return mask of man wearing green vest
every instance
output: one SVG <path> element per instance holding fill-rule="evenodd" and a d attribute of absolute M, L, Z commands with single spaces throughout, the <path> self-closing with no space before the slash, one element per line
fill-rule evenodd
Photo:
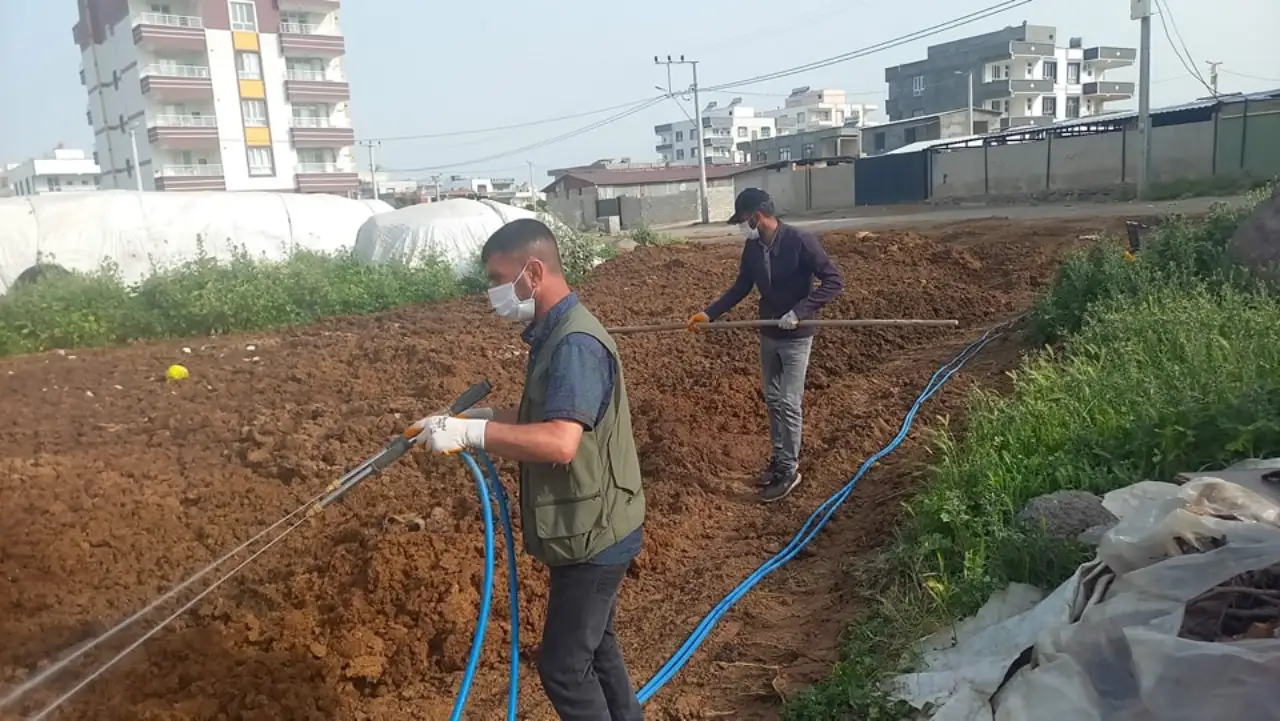
<path fill-rule="evenodd" d="M 537 666 L 543 686 L 562 721 L 637 721 L 643 716 L 614 632 L 617 592 L 630 564 L 641 550 L 645 503 L 624 378 L 616 345 L 599 321 L 578 300 L 565 279 L 556 240 L 547 225 L 531 218 L 506 223 L 487 240 L 480 256 L 490 283 L 489 300 L 498 316 L 528 325 L 522 336 L 529 346 L 524 393 L 518 409 L 476 409 L 459 418 L 436 416 L 420 420 L 430 450 L 450 454 L 470 447 L 520 462 L 519 499 L 525 550 L 550 568 L 550 594 Z"/>

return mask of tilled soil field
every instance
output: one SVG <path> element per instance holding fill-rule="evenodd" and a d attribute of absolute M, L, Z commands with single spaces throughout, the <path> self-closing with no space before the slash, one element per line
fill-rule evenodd
<path fill-rule="evenodd" d="M 371 454 L 411 419 L 440 408 L 475 380 L 492 379 L 496 404 L 516 401 L 526 356 L 515 326 L 494 319 L 480 299 L 472 299 L 274 333 L 0 359 L 0 688 L 18 683 L 42 665 L 88 640 L 319 492 L 336 476 Z M 961 328 L 828 331 L 816 342 L 807 393 L 804 486 L 781 505 L 760 506 L 748 481 L 768 453 L 754 336 L 749 332 L 680 333 L 620 338 L 650 507 L 646 547 L 622 590 L 619 632 L 638 685 L 648 679 L 716 602 L 789 539 L 807 515 L 891 437 L 933 370 L 988 327 L 1021 311 L 1050 279 L 1062 250 L 1103 223 L 973 221 L 933 233 L 827 233 L 825 243 L 846 274 L 847 291 L 823 316 L 956 318 Z M 51 718 L 120 721 L 447 718 L 474 629 L 482 570 L 482 528 L 474 487 L 458 461 L 416 452 L 283 541 L 76 696 Z M 908 481 L 891 466 L 868 477 L 814 549 L 758 589 L 721 623 L 687 669 L 649 704 L 650 719 L 776 718 L 779 700 L 831 660 L 843 608 L 839 561 L 884 540 Z M 682 320 L 732 283 L 738 255 L 736 247 L 640 248 L 600 267 L 581 295 L 607 325 Z M 501 718 L 510 628 L 501 553 L 491 625 L 467 718 Z M 522 713 L 526 719 L 553 719 L 532 667 L 547 589 L 544 571 L 521 555 Z M 1017 359 L 1016 347 L 1006 344 L 970 366 L 920 418 L 956 409 L 965 384 L 997 377 Z M 10 711 L 32 713 L 136 637 L 145 624 L 114 639 Z M 174 361 L 191 368 L 190 380 L 166 384 L 162 372 Z M 419 516 L 426 528 L 412 531 L 396 519 Z M 176 602 L 146 620 L 154 624 L 177 607 Z M 734 315 L 751 317 L 751 298 Z"/>

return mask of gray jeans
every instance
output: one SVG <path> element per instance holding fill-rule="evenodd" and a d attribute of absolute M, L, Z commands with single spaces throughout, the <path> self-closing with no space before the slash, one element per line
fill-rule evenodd
<path fill-rule="evenodd" d="M 781 476 L 788 476 L 797 470 L 802 438 L 803 413 L 802 405 L 806 374 L 811 351 L 813 338 L 776 339 L 760 336 L 764 400 L 767 406 L 773 459 Z"/>

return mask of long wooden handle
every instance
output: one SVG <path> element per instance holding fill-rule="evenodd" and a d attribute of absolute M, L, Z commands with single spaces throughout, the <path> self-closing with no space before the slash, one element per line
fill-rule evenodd
<path fill-rule="evenodd" d="M 901 327 L 953 327 L 958 325 L 958 320 L 932 319 L 850 319 L 846 320 L 808 320 L 799 322 L 799 327 L 831 328 L 876 327 L 896 326 Z M 724 321 L 698 324 L 697 331 L 763 328 L 780 326 L 778 320 L 743 320 L 741 321 Z M 610 334 L 627 334 L 657 332 L 687 331 L 688 323 L 669 323 L 667 324 L 611 327 L 607 329 Z"/>

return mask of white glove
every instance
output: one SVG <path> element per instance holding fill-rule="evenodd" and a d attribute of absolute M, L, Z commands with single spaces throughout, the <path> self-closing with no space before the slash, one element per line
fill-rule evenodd
<path fill-rule="evenodd" d="M 446 416 L 430 416 L 415 423 L 413 427 L 421 429 L 421 433 L 415 438 L 416 442 L 423 443 L 433 452 L 448 454 L 470 449 L 484 450 L 485 429 L 488 423 L 487 419 L 465 418 L 457 418 Z"/>
<path fill-rule="evenodd" d="M 469 409 L 460 413 L 458 417 L 468 419 L 493 420 L 495 416 L 495 412 L 493 408 L 486 408 L 482 407 Z"/>
<path fill-rule="evenodd" d="M 793 330 L 797 328 L 799 323 L 799 319 L 794 311 L 790 311 L 779 319 L 779 327 L 784 330 Z"/>

